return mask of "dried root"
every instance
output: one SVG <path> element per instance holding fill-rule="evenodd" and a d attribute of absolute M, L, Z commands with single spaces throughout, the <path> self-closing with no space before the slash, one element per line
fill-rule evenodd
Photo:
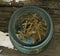
<path fill-rule="evenodd" d="M 39 15 L 38 17 L 36 13 L 31 15 L 33 16 L 29 18 L 31 19 L 27 19 L 22 25 L 24 30 L 23 32 L 19 30 L 18 31 L 19 34 L 23 35 L 25 39 L 28 39 L 31 35 L 33 39 L 33 43 L 31 44 L 33 44 L 42 39 L 43 37 L 41 36 L 44 36 L 46 32 L 47 28 L 47 24 L 45 20 L 44 19 L 40 19 L 40 17 Z"/>

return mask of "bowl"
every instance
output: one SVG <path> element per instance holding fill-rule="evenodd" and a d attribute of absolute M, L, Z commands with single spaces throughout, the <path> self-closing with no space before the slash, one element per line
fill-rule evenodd
<path fill-rule="evenodd" d="M 11 42 L 12 42 L 15 48 L 21 52 L 28 54 L 35 54 L 39 53 L 45 49 L 46 47 L 46 45 L 47 47 L 49 43 L 52 38 L 53 34 L 53 24 L 51 18 L 47 12 L 43 9 L 35 6 L 27 6 L 20 8 L 13 13 L 10 19 L 9 25 L 9 29 L 8 29 Z M 20 40 L 18 39 L 20 38 L 17 38 L 15 30 L 15 27 L 17 19 L 23 14 L 27 12 L 33 12 L 37 13 L 43 18 L 44 18 L 45 21 L 46 19 L 48 29 L 47 30 L 46 34 L 45 35 L 42 40 L 34 44 L 31 44 L 32 40 L 30 39 L 27 40 L 29 41 L 24 41 L 24 42 Z M 21 38 L 21 35 L 18 36 Z M 23 20 L 23 19 L 22 18 L 22 20 Z M 36 25 L 36 27 L 37 27 L 37 26 Z"/>

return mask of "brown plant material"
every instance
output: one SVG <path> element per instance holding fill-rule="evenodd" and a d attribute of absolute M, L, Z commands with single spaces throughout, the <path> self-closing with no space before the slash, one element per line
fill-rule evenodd
<path fill-rule="evenodd" d="M 19 30 L 18 29 L 19 34 L 23 35 L 25 39 L 28 39 L 31 35 L 33 39 L 33 44 L 37 42 L 35 41 L 38 41 L 42 39 L 46 33 L 47 28 L 47 24 L 46 21 L 39 16 L 38 17 L 36 13 L 35 13 L 31 15 L 33 16 L 29 18 L 25 20 L 26 21 L 22 24 L 24 31 L 23 32 Z M 43 37 L 42 38 L 42 36 L 43 36 Z"/>

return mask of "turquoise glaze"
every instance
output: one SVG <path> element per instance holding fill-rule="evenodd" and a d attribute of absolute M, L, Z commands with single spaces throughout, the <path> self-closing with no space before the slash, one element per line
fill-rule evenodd
<path fill-rule="evenodd" d="M 52 38 L 53 32 L 53 24 L 51 18 L 45 10 L 41 8 L 34 6 L 26 6 L 24 7 L 23 7 L 14 12 L 12 16 L 11 17 L 9 24 L 9 29 L 8 29 L 11 41 L 16 49 L 23 53 L 30 54 L 35 54 L 39 53 L 43 50 L 45 49 L 45 48 L 49 43 Z M 44 40 L 41 40 L 43 41 L 38 43 L 40 44 L 31 45 L 33 46 L 31 46 L 27 44 L 31 43 L 31 39 L 25 43 L 25 40 L 24 42 L 20 41 L 19 42 L 19 38 L 18 40 L 14 31 L 15 23 L 18 17 L 24 13 L 28 11 L 35 12 L 41 15 L 47 22 L 48 26 L 48 30 L 46 36 L 45 35 Z M 22 18 L 22 20 L 23 20 L 23 19 Z M 21 37 L 21 36 L 20 35 L 20 37 Z"/>

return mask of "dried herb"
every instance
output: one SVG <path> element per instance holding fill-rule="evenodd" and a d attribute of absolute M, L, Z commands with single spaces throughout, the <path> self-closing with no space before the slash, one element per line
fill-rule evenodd
<path fill-rule="evenodd" d="M 24 36 L 24 40 L 28 39 L 28 37 L 29 39 L 31 35 L 33 39 L 32 45 L 33 44 L 37 42 L 37 41 L 41 41 L 41 40 L 44 36 L 46 34 L 47 28 L 47 24 L 45 20 L 46 19 L 44 19 L 40 16 L 35 13 L 31 13 L 33 14 L 27 14 L 20 16 L 24 19 L 21 20 L 25 19 L 23 23 L 22 22 L 23 29 L 24 31 L 17 30 L 18 33 Z M 19 21 L 19 20 L 18 19 L 18 21 Z"/>

